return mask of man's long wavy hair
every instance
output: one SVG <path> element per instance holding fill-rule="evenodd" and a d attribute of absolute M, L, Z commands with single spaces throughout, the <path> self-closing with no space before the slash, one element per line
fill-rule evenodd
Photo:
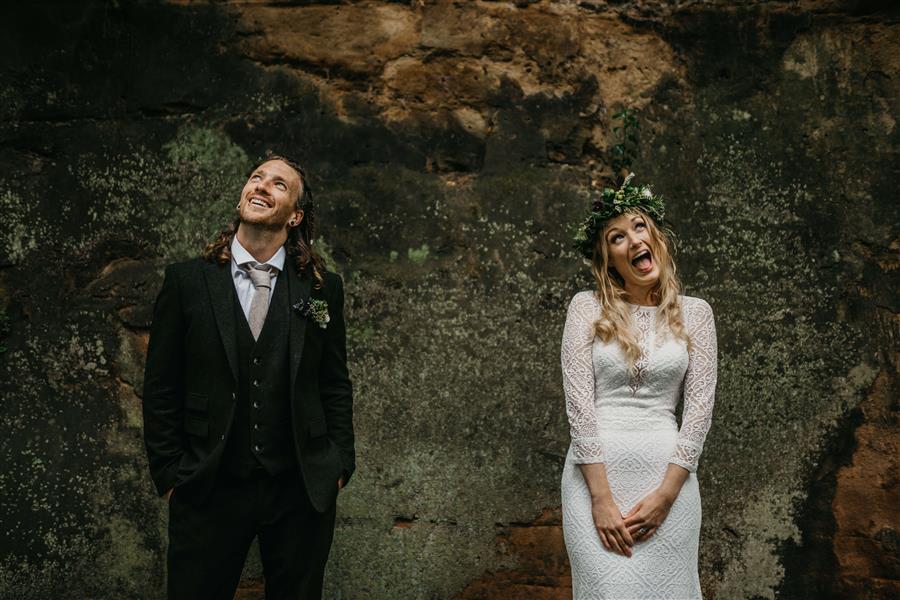
<path fill-rule="evenodd" d="M 316 233 L 315 210 L 312 191 L 305 171 L 298 163 L 284 156 L 272 154 L 258 163 L 249 173 L 248 178 L 261 164 L 276 160 L 284 162 L 300 175 L 300 190 L 295 203 L 295 209 L 303 211 L 303 217 L 299 225 L 290 228 L 284 247 L 288 256 L 293 259 L 298 273 L 306 277 L 312 277 L 315 281 L 315 285 L 318 289 L 324 284 L 325 263 L 315 249 L 313 241 Z M 231 260 L 231 243 L 240 223 L 239 209 L 236 209 L 237 217 L 204 248 L 203 257 L 210 262 L 227 263 Z"/>
<path fill-rule="evenodd" d="M 596 293 L 602 308 L 600 317 L 594 324 L 596 335 L 604 342 L 618 341 L 623 349 L 629 368 L 632 372 L 641 355 L 638 337 L 632 323 L 632 311 L 626 303 L 625 281 L 610 263 L 606 237 L 609 226 L 607 225 L 598 233 L 592 263 L 592 270 L 597 286 Z M 681 339 L 690 347 L 690 341 L 682 318 L 680 297 L 681 285 L 676 275 L 672 242 L 669 237 L 653 220 L 649 215 L 639 209 L 632 209 L 622 214 L 642 216 L 650 234 L 649 244 L 653 259 L 659 267 L 660 276 L 650 295 L 652 300 L 657 306 L 657 325 L 668 329 L 674 337 Z"/>

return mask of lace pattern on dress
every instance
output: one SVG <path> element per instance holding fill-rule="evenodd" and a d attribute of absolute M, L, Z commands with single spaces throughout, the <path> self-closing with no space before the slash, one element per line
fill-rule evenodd
<path fill-rule="evenodd" d="M 678 435 L 676 448 L 670 462 L 682 466 L 692 473 L 696 471 L 705 440 L 711 425 L 717 379 L 717 345 L 715 325 L 712 309 L 704 300 L 696 298 L 685 298 L 683 310 L 686 326 L 691 342 L 688 367 L 684 380 L 683 391 L 684 404 L 682 422 Z"/>
<path fill-rule="evenodd" d="M 633 311 L 633 321 L 639 333 L 639 346 L 641 353 L 633 368 L 629 381 L 629 387 L 633 398 L 639 389 L 644 383 L 646 370 L 650 363 L 650 358 L 651 346 L 650 339 L 653 333 L 653 323 L 654 319 L 651 311 L 643 310 L 639 307 L 635 307 Z"/>
<path fill-rule="evenodd" d="M 595 340 L 594 322 L 599 318 L 601 308 L 593 292 L 585 291 L 575 295 L 569 305 L 561 348 L 561 360 L 566 406 L 572 442 L 572 454 L 575 463 L 604 463 L 602 439 L 596 413 L 594 370 L 592 351 Z M 682 309 L 686 328 L 692 344 L 683 385 L 684 411 L 676 446 L 670 461 L 682 466 L 691 472 L 695 472 L 711 422 L 715 394 L 717 362 L 716 333 L 712 310 L 706 302 L 697 298 L 683 297 Z M 632 396 L 645 384 L 654 367 L 650 359 L 655 343 L 666 336 L 655 331 L 656 312 L 636 307 L 634 322 L 640 333 L 641 356 L 628 383 Z"/>
<path fill-rule="evenodd" d="M 603 462 L 603 455 L 595 411 L 594 386 L 594 375 L 592 357 L 592 349 L 595 335 L 594 324 L 599 316 L 600 305 L 592 292 L 580 292 L 573 297 L 568 309 L 561 348 L 561 359 L 564 391 L 566 400 L 566 410 L 570 426 L 573 458 L 576 463 L 586 464 Z"/>

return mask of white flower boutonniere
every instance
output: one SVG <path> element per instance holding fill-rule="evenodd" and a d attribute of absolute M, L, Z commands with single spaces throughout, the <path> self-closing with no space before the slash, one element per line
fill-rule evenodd
<path fill-rule="evenodd" d="M 328 306 L 326 300 L 316 299 L 297 302 L 291 307 L 302 316 L 311 319 L 322 328 L 326 328 L 330 318 L 328 311 Z"/>

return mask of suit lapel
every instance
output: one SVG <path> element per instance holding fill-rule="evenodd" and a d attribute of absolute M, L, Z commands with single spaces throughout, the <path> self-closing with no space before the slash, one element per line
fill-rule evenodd
<path fill-rule="evenodd" d="M 290 370 L 291 374 L 290 383 L 290 389 L 294 390 L 298 371 L 303 351 L 306 327 L 308 319 L 299 314 L 292 307 L 299 302 L 308 300 L 311 292 L 311 278 L 299 276 L 294 267 L 292 257 L 287 257 L 283 274 L 288 277 L 290 305 L 289 334 Z"/>
<path fill-rule="evenodd" d="M 238 372 L 236 338 L 235 308 L 236 296 L 233 283 L 230 263 L 223 264 L 204 262 L 204 273 L 210 297 L 210 301 L 225 351 L 235 382 L 238 382 Z"/>

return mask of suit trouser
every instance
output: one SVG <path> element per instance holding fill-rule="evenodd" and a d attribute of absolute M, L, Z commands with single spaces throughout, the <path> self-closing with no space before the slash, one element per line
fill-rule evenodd
<path fill-rule="evenodd" d="M 324 513 L 317 512 L 310 503 L 300 475 L 295 469 L 273 476 L 263 473 L 247 479 L 238 479 L 220 475 L 208 500 L 201 505 L 190 504 L 189 498 L 180 498 L 176 488 L 169 505 L 168 600 L 233 600 L 251 542 L 257 535 L 264 573 L 267 600 L 317 600 L 321 599 L 324 571 L 332 541 L 335 518 L 335 506 Z"/>

